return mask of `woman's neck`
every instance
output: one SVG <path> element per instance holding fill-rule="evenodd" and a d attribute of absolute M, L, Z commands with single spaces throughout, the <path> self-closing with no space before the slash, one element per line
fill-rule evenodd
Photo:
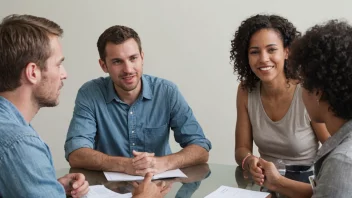
<path fill-rule="evenodd" d="M 284 95 L 294 92 L 295 88 L 296 88 L 296 84 L 295 84 L 290 81 L 286 81 L 288 80 L 284 77 L 282 78 L 277 78 L 269 82 L 262 82 L 261 80 L 261 95 L 265 97 L 272 98 L 279 98 Z"/>

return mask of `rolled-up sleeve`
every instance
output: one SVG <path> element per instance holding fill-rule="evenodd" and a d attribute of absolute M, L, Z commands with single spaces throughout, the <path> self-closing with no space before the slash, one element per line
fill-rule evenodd
<path fill-rule="evenodd" d="M 70 153 L 80 148 L 94 148 L 94 144 L 97 128 L 96 120 L 94 112 L 94 106 L 91 100 L 92 95 L 86 92 L 88 91 L 82 87 L 78 92 L 76 99 L 75 104 L 73 115 L 68 131 L 65 144 L 65 157 L 67 161 Z"/>
<path fill-rule="evenodd" d="M 53 166 L 50 152 L 47 146 L 38 137 L 26 136 L 18 140 L 10 145 L 6 145 L 1 156 L 0 165 L 0 190 L 3 197 L 21 197 L 36 198 L 47 197 L 45 198 L 54 197 L 66 197 L 63 186 L 57 181 L 55 171 Z"/>
<path fill-rule="evenodd" d="M 170 126 L 174 133 L 175 140 L 179 143 L 182 148 L 192 144 L 198 145 L 202 147 L 208 151 L 211 149 L 211 142 L 206 138 L 200 125 L 196 119 L 191 109 L 182 95 L 176 86 L 169 90 L 171 114 L 170 119 Z"/>
<path fill-rule="evenodd" d="M 352 162 L 351 158 L 344 154 L 340 153 L 338 154 L 334 154 L 334 156 L 328 156 L 324 161 L 319 173 L 317 177 L 317 186 L 313 190 L 313 194 L 312 198 L 339 197 L 351 197 L 352 193 L 351 183 L 352 177 Z"/>

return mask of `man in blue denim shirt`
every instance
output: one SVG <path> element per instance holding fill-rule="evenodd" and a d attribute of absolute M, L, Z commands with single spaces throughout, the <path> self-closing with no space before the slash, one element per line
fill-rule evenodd
<path fill-rule="evenodd" d="M 97 170 L 122 172 L 134 175 L 144 175 L 148 172 L 159 173 L 167 170 L 179 168 L 201 163 L 207 162 L 211 145 L 210 141 L 205 138 L 203 131 L 193 114 L 191 109 L 177 88 L 172 82 L 159 78 L 142 74 L 144 55 L 141 48 L 141 42 L 138 35 L 133 29 L 122 26 L 111 26 L 99 37 L 97 45 L 100 56 L 99 63 L 104 72 L 109 74 L 109 77 L 95 79 L 84 84 L 80 89 L 77 96 L 72 120 L 69 128 L 65 145 L 65 156 L 72 167 L 76 167 Z M 174 137 L 183 149 L 176 153 L 172 153 L 168 142 L 170 127 L 174 132 Z"/>
<path fill-rule="evenodd" d="M 59 38 L 63 32 L 59 25 L 47 19 L 28 15 L 10 15 L 4 19 L 0 25 L 0 130 L 0 194 L 4 197 L 25 197 L 29 198 L 50 197 L 66 197 L 66 194 L 76 197 L 81 197 L 88 192 L 89 186 L 83 174 L 77 173 L 68 174 L 56 180 L 56 177 L 51 154 L 49 149 L 29 123 L 41 107 L 52 107 L 58 104 L 59 91 L 63 85 L 62 81 L 66 78 L 66 71 L 62 65 L 63 57 Z"/>

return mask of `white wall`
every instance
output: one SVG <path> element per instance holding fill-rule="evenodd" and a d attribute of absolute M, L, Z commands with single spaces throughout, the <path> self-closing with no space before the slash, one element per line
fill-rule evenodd
<path fill-rule="evenodd" d="M 208 138 L 212 141 L 213 147 L 210 156 L 210 163 L 234 164 L 233 154 L 234 148 L 234 133 L 236 118 L 236 95 L 238 83 L 237 78 L 233 73 L 229 60 L 230 41 L 240 22 L 249 16 L 258 13 L 273 13 L 282 15 L 288 18 L 302 31 L 314 24 L 330 18 L 341 18 L 352 19 L 351 2 L 338 0 L 328 2 L 303 0 L 290 1 L 280 0 L 263 1 L 259 0 L 245 1 L 225 0 L 221 1 L 199 0 L 147 0 L 143 1 L 129 0 L 124 1 L 120 0 L 63 0 L 59 1 L 41 0 L 0 0 L 0 19 L 11 13 L 22 14 L 26 13 L 46 17 L 58 23 L 64 28 L 65 34 L 63 40 L 64 53 L 66 57 L 65 66 L 69 75 L 62 92 L 60 105 L 55 108 L 43 108 L 31 123 L 50 147 L 53 155 L 56 169 L 69 167 L 64 157 L 63 147 L 67 130 L 72 114 L 76 92 L 83 83 L 91 79 L 104 75 L 98 64 L 98 53 L 95 45 L 99 35 L 108 27 L 118 24 L 131 27 L 139 33 L 145 54 L 144 72 L 171 80 L 176 83 L 194 111 Z M 173 143 L 173 150 L 177 151 L 180 147 Z"/>

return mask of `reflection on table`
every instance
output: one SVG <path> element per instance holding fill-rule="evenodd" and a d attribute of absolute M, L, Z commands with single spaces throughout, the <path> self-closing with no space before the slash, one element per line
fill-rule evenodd
<path fill-rule="evenodd" d="M 256 185 L 249 179 L 244 179 L 242 170 L 240 167 L 233 165 L 207 164 L 202 164 L 194 166 L 181 169 L 189 178 L 177 178 L 163 179 L 168 185 L 172 185 L 170 192 L 165 196 L 168 198 L 194 198 L 202 198 L 214 191 L 222 185 L 233 187 L 237 187 L 245 189 L 259 191 L 260 187 Z M 94 171 L 74 168 L 68 169 L 62 169 L 57 171 L 57 177 L 63 176 L 64 174 L 78 172 L 83 173 L 88 181 L 90 185 L 103 185 L 112 190 L 119 193 L 126 193 L 131 192 L 133 188 L 130 182 L 115 182 L 107 181 L 102 171 Z"/>

